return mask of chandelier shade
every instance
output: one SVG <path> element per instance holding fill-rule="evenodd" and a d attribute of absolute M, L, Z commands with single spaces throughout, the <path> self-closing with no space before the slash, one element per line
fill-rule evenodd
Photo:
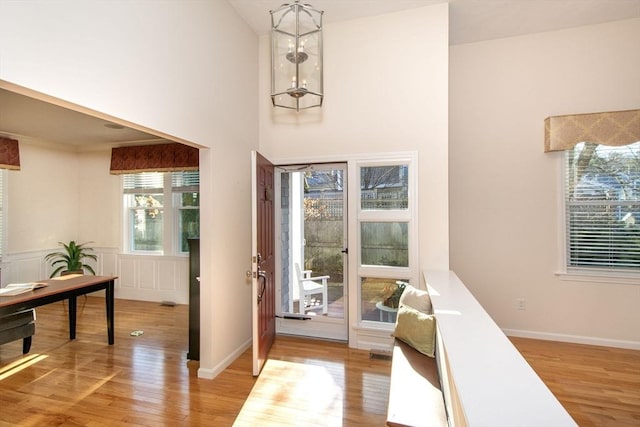
<path fill-rule="evenodd" d="M 323 98 L 322 12 L 315 9 L 307 4 L 301 4 L 297 0 L 292 4 L 286 4 L 271 12 L 271 97 L 273 106 L 299 110 L 322 106 Z"/>

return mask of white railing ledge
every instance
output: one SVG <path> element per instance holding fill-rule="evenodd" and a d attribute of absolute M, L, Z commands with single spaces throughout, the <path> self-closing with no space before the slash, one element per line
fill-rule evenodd
<path fill-rule="evenodd" d="M 426 270 L 424 275 L 430 293 L 438 327 L 439 339 L 444 351 L 439 357 L 449 373 L 441 376 L 454 384 L 448 384 L 449 396 L 445 396 L 450 412 L 462 419 L 452 419 L 451 425 L 480 427 L 485 426 L 517 426 L 522 427 L 559 426 L 576 426 L 577 424 L 458 277 L 450 271 Z M 452 401 L 455 407 L 451 408 Z"/>

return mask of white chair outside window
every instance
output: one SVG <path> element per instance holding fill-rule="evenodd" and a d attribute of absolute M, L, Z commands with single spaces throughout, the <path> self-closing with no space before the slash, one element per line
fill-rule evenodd
<path fill-rule="evenodd" d="M 306 310 L 322 308 L 322 314 L 328 314 L 328 286 L 327 281 L 331 276 L 323 276 L 311 277 L 312 270 L 306 270 L 302 271 L 299 264 L 295 262 L 295 267 L 299 292 L 299 313 L 304 315 Z M 322 293 L 322 300 L 320 304 L 312 295 L 317 295 Z"/>

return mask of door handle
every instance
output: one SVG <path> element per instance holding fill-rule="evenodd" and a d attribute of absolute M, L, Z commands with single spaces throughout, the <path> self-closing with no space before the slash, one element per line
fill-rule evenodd
<path fill-rule="evenodd" d="M 267 279 L 266 276 L 266 272 L 259 269 L 258 272 L 258 281 L 263 283 L 260 292 L 257 297 L 258 303 L 260 303 L 261 302 L 263 297 L 266 290 Z"/>

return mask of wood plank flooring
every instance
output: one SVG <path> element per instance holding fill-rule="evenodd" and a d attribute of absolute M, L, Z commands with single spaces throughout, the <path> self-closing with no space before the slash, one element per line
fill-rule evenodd
<path fill-rule="evenodd" d="M 581 427 L 601 426 L 622 427 L 640 427 L 640 351 L 560 342 L 544 341 L 513 337 L 510 339 L 536 372 Z"/>
<path fill-rule="evenodd" d="M 116 339 L 114 347 L 107 344 L 104 302 L 99 296 L 79 300 L 77 340 L 68 341 L 67 313 L 63 302 L 37 308 L 37 324 L 31 352 L 26 356 L 21 355 L 21 341 L 0 346 L 0 426 L 39 426 L 43 425 L 86 426 L 124 425 L 153 426 L 198 425 L 229 426 L 233 424 L 256 381 L 251 374 L 251 350 L 247 351 L 214 380 L 197 379 L 198 362 L 187 361 L 187 306 L 166 307 L 155 303 L 116 300 Z M 640 426 L 640 351 L 625 350 L 514 338 L 513 342 L 581 426 Z M 369 358 L 368 352 L 349 349 L 345 344 L 279 336 L 269 357 L 273 360 L 324 367 L 343 389 L 341 406 L 342 426 L 381 426 L 385 424 L 390 361 Z M 304 418 L 296 418 L 297 426 L 312 425 L 313 413 Z M 136 337 L 129 334 L 135 330 L 143 330 L 143 335 Z M 310 383 L 310 393 L 316 391 Z"/>
<path fill-rule="evenodd" d="M 0 346 L 0 426 L 82 425 L 91 426 L 121 425 L 158 426 L 197 425 L 232 426 L 256 380 L 251 374 L 251 349 L 247 351 L 214 380 L 197 379 L 198 362 L 187 361 L 187 306 L 168 307 L 153 303 L 122 300 L 116 300 L 115 346 L 107 346 L 104 299 L 89 296 L 85 301 L 79 299 L 77 340 L 68 341 L 67 312 L 62 302 L 38 308 L 36 331 L 30 353 L 26 357 L 21 354 L 21 340 Z M 368 352 L 350 349 L 342 343 L 285 337 L 278 337 L 270 355 L 271 359 L 326 367 L 344 389 L 341 410 L 345 425 L 383 426 L 385 422 L 390 361 L 369 358 Z M 129 335 L 133 330 L 143 330 L 143 335 L 136 337 Z M 309 384 L 310 392 L 314 391 L 314 384 Z"/>

